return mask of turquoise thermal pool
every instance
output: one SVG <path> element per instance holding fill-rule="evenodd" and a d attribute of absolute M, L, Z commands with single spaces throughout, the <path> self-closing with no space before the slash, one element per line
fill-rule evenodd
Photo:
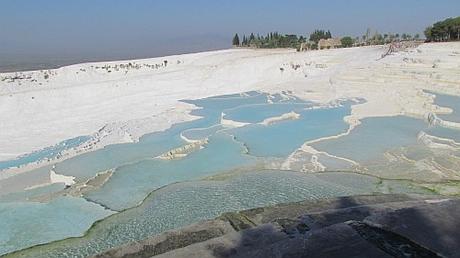
<path fill-rule="evenodd" d="M 83 257 L 103 251 L 115 246 L 142 239 L 164 231 L 218 216 L 224 212 L 246 209 L 286 202 L 380 192 L 391 193 L 414 193 L 431 194 L 427 189 L 408 180 L 390 180 L 384 175 L 364 175 L 366 166 L 388 164 L 390 152 L 402 152 L 410 147 L 426 151 L 418 138 L 421 132 L 434 136 L 460 142 L 460 131 L 437 126 L 433 127 L 423 120 L 403 116 L 366 118 L 347 135 L 329 139 L 328 137 L 343 134 L 350 128 L 343 118 L 350 115 L 352 106 L 363 101 L 337 100 L 329 105 L 321 105 L 294 97 L 287 93 L 269 94 L 256 91 L 194 100 L 183 100 L 198 107 L 190 114 L 200 117 L 193 121 L 176 124 L 164 131 L 147 134 L 134 143 L 117 144 L 70 158 L 56 163 L 53 169 L 57 174 L 75 177 L 75 185 L 65 188 L 63 184 L 51 184 L 49 179 L 50 165 L 0 180 L 0 224 L 5 230 L 0 233 L 0 254 L 18 251 L 12 254 L 40 257 L 59 257 L 63 254 L 73 257 Z M 0 170 L 54 158 L 61 152 L 84 143 L 90 137 L 79 137 L 13 160 L 0 162 Z M 310 145 L 321 154 L 304 153 L 298 161 L 303 166 L 323 166 L 319 173 L 308 173 L 297 167 L 282 166 L 306 142 L 322 139 Z M 425 152 L 411 152 L 407 157 L 423 156 Z M 450 107 L 457 113 L 460 107 L 449 102 Z M 454 161 L 457 153 L 453 151 L 448 153 Z M 455 115 L 443 119 L 454 121 Z M 356 168 L 355 163 L 362 167 Z"/>

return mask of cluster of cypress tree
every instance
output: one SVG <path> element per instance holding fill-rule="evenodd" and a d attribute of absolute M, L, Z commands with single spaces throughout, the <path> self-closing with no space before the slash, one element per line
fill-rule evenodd
<path fill-rule="evenodd" d="M 235 34 L 232 42 L 234 46 L 246 47 L 263 48 L 291 48 L 300 49 L 301 44 L 307 42 L 307 38 L 301 35 L 300 36 L 292 34 L 283 35 L 277 32 L 271 32 L 265 36 L 261 36 L 258 34 L 251 33 L 249 36 L 243 35 L 242 39 L 240 39 L 239 35 Z M 320 39 L 327 39 L 332 37 L 331 31 L 320 30 L 316 30 L 310 34 L 309 41 L 310 48 L 315 48 Z"/>
<path fill-rule="evenodd" d="M 299 48 L 301 43 L 307 42 L 306 41 L 305 37 L 301 36 L 293 35 L 282 35 L 277 32 L 268 33 L 266 36 L 261 36 L 258 34 L 251 33 L 249 36 L 243 35 L 241 42 L 237 33 L 233 39 L 233 45 L 236 46 L 246 47 L 265 48 Z"/>
<path fill-rule="evenodd" d="M 242 47 L 263 48 L 294 48 L 299 50 L 302 43 L 306 43 L 305 46 L 308 49 L 317 49 L 318 43 L 321 39 L 328 39 L 332 38 L 332 33 L 328 30 L 319 30 L 317 29 L 307 37 L 290 34 L 283 35 L 277 32 L 268 33 L 265 37 L 258 34 L 251 33 L 249 36 L 243 35 L 241 40 L 238 34 L 235 34 L 232 42 L 234 46 Z M 421 35 L 417 34 L 413 36 L 407 33 L 399 34 L 400 33 L 393 34 L 391 33 L 381 34 L 377 32 L 373 35 L 371 35 L 371 29 L 368 29 L 365 35 L 353 38 L 349 36 L 345 36 L 341 38 L 342 47 L 350 47 L 354 45 L 362 46 L 365 45 L 382 45 L 397 41 L 419 40 Z M 440 22 L 436 23 L 425 30 L 425 34 L 428 41 L 445 41 L 460 40 L 460 17 L 455 18 L 450 18 Z"/>
<path fill-rule="evenodd" d="M 330 31 L 328 29 L 327 33 L 325 30 L 315 30 L 310 36 L 310 41 L 315 42 L 316 44 L 318 43 L 320 39 L 327 39 L 332 38 L 332 35 Z"/>
<path fill-rule="evenodd" d="M 455 18 L 449 18 L 442 21 L 438 22 L 427 28 L 424 33 L 426 37 L 427 41 L 460 41 L 460 16 Z"/>

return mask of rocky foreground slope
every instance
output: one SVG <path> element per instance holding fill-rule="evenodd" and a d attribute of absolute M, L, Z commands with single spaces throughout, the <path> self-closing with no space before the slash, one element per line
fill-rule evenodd
<path fill-rule="evenodd" d="M 460 200 L 454 199 L 441 199 L 432 197 L 399 195 L 375 195 L 338 198 L 285 204 L 232 213 L 227 213 L 216 219 L 196 224 L 180 229 L 166 232 L 140 242 L 113 249 L 95 257 L 248 257 L 455 257 L 460 257 L 457 249 L 460 242 Z"/>

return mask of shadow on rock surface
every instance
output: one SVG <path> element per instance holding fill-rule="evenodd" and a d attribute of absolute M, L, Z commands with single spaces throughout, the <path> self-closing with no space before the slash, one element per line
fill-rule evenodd
<path fill-rule="evenodd" d="M 222 258 L 235 257 L 368 257 L 460 257 L 456 252 L 460 239 L 460 232 L 456 229 L 460 228 L 460 202 L 454 200 L 435 202 L 418 201 L 417 205 L 405 208 L 403 203 L 397 203 L 390 205 L 364 205 L 352 197 L 343 197 L 330 209 L 313 213 L 307 213 L 295 219 L 289 218 L 278 218 L 267 224 L 253 228 L 241 230 L 239 240 L 236 245 L 224 247 L 220 246 L 206 246 L 212 250 L 212 256 Z"/>

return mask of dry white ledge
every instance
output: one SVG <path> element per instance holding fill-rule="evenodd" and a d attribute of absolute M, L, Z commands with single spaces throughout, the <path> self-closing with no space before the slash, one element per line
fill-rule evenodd
<path fill-rule="evenodd" d="M 100 146 L 119 142 L 134 141 L 143 134 L 168 128 L 173 124 L 194 118 L 187 114 L 194 107 L 179 101 L 183 99 L 194 99 L 257 90 L 271 93 L 287 91 L 298 97 L 323 103 L 340 98 L 364 98 L 367 102 L 353 107 L 349 121 L 353 124 L 366 117 L 396 115 L 408 113 L 418 116 L 438 111 L 431 97 L 422 93 L 423 89 L 460 95 L 460 60 L 452 52 L 460 52 L 460 43 L 423 44 L 415 51 L 399 53 L 376 61 L 385 50 L 381 47 L 369 47 L 296 53 L 290 50 L 244 50 L 236 49 L 138 60 L 80 64 L 53 70 L 4 74 L 0 74 L 0 122 L 0 160 L 11 159 L 18 155 L 34 151 L 80 135 L 91 135 L 106 125 L 114 126 L 102 138 Z M 144 121 L 141 123 L 131 123 L 126 121 Z M 11 81 L 17 74 L 19 79 Z M 160 66 L 166 59 L 167 65 Z"/>

